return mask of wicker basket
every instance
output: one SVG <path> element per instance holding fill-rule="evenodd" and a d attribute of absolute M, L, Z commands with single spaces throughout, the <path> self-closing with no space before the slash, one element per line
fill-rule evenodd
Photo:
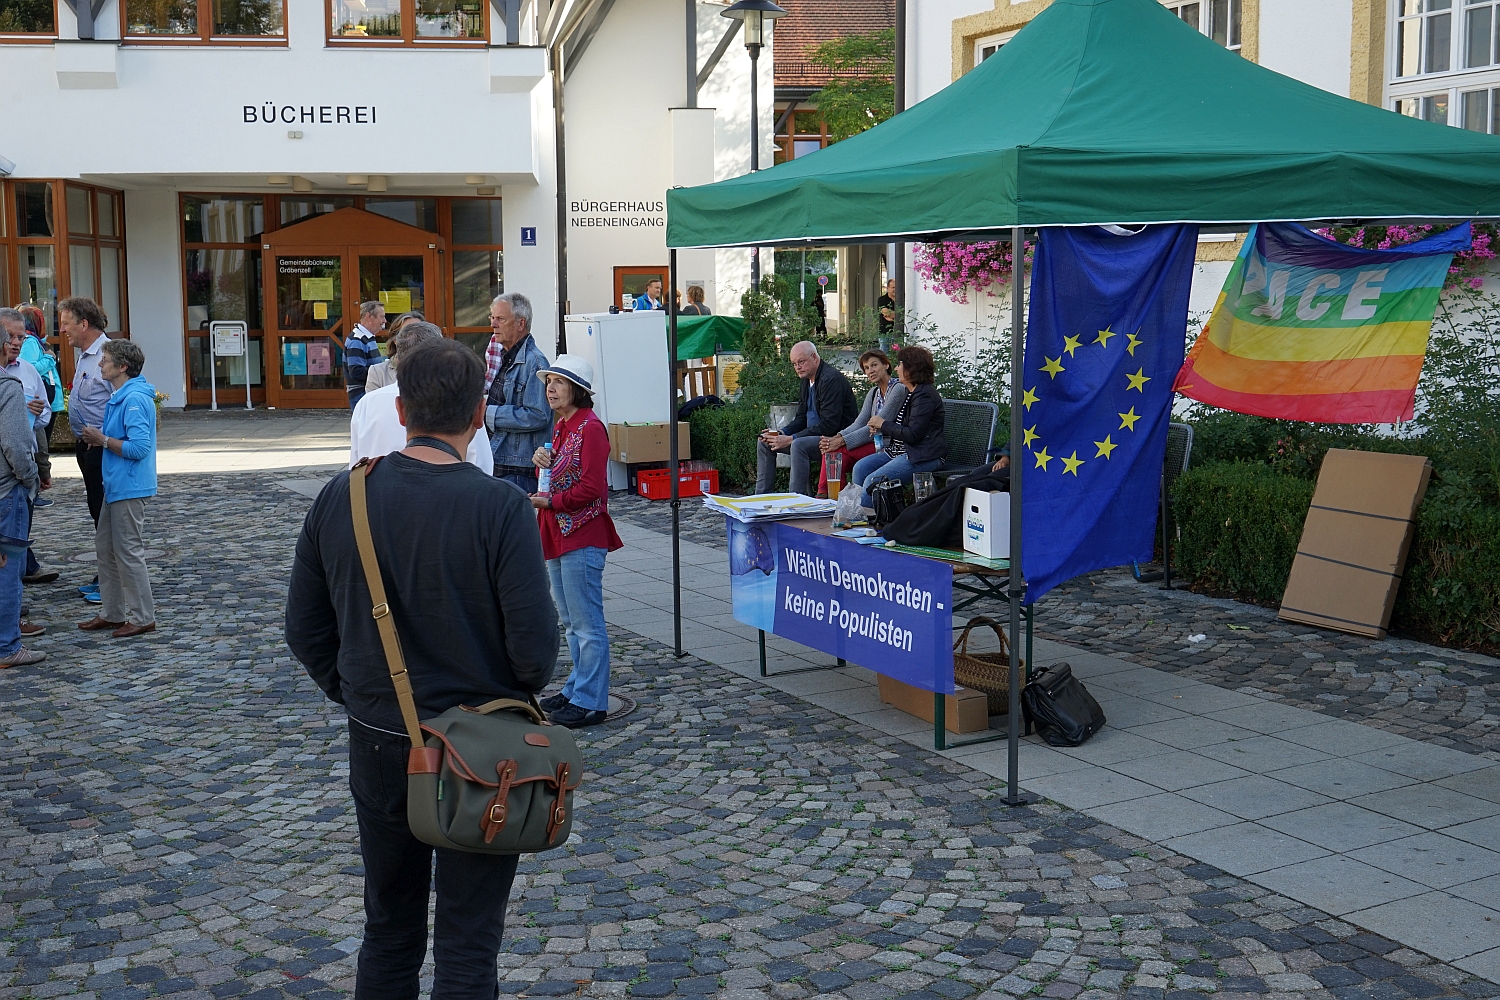
<path fill-rule="evenodd" d="M 1000 625 L 989 617 L 979 616 L 970 620 L 954 644 L 954 677 L 957 684 L 987 694 L 988 715 L 1000 715 L 1009 712 L 1009 670 L 1010 664 L 1009 643 Z M 968 648 L 969 633 L 975 626 L 988 626 L 993 629 L 1000 643 L 999 652 L 969 653 Z"/>

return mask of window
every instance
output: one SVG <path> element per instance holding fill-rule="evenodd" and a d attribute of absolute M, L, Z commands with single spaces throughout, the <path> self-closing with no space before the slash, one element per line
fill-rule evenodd
<path fill-rule="evenodd" d="M 364 205 L 366 210 L 401 223 L 434 233 L 438 232 L 437 213 L 437 198 L 380 198 L 366 197 Z"/>
<path fill-rule="evenodd" d="M 1500 24 L 1497 20 L 1496 3 L 1483 0 L 1470 0 L 1465 5 L 1464 20 L 1463 61 L 1466 68 L 1486 67 L 1500 62 L 1496 50 L 1496 34 Z"/>
<path fill-rule="evenodd" d="M 1491 89 L 1487 88 L 1460 93 L 1460 111 L 1461 117 L 1458 123 L 1462 127 L 1469 130 L 1494 134 L 1500 134 L 1500 89 Z"/>
<path fill-rule="evenodd" d="M 1193 0 L 1193 2 L 1166 2 L 1165 6 L 1184 22 L 1213 39 L 1216 43 L 1236 51 L 1241 48 L 1241 24 L 1242 0 Z"/>
<path fill-rule="evenodd" d="M 780 163 L 816 151 L 827 146 L 831 141 L 828 137 L 825 124 L 817 110 L 795 111 L 789 116 L 776 137 L 774 163 Z"/>
<path fill-rule="evenodd" d="M 329 39 L 339 42 L 359 42 L 396 45 L 420 43 L 483 42 L 488 39 L 488 0 L 329 0 Z"/>
<path fill-rule="evenodd" d="M 123 202 L 120 192 L 72 182 L 34 181 L 0 182 L 0 305 L 33 304 L 41 308 L 46 322 L 45 338 L 54 347 L 61 347 L 55 324 L 57 302 L 72 294 L 96 299 L 107 315 L 106 329 L 114 336 L 129 336 L 124 284 L 125 268 Z M 65 382 L 72 376 L 72 351 L 62 350 L 60 356 Z"/>
<path fill-rule="evenodd" d="M 1449 124 L 1449 94 L 1445 92 L 1440 94 L 1397 99 L 1396 104 L 1397 113 L 1441 124 Z"/>
<path fill-rule="evenodd" d="M 0 39 L 17 40 L 30 40 L 28 36 L 39 39 L 56 37 L 56 0 L 0 0 Z"/>
<path fill-rule="evenodd" d="M 499 199 L 455 199 L 450 202 L 451 220 L 450 254 L 452 273 L 453 324 L 456 338 L 482 353 L 490 338 L 489 307 L 494 297 L 504 291 L 502 205 Z"/>
<path fill-rule="evenodd" d="M 1011 31 L 985 37 L 975 40 L 974 62 L 976 66 L 999 52 L 1004 46 L 1017 32 Z"/>
<path fill-rule="evenodd" d="M 1396 37 L 1396 56 L 1397 76 L 1402 77 L 1449 71 L 1452 67 L 1453 17 L 1453 0 L 1398 0 L 1398 21 Z"/>
<path fill-rule="evenodd" d="M 265 227 L 265 199 L 258 196 L 210 195 L 182 195 L 184 282 L 190 389 L 208 392 L 210 364 L 218 390 L 245 385 L 244 363 L 238 359 L 212 359 L 207 334 L 211 322 L 219 320 L 244 320 L 251 335 L 251 382 L 261 385 L 262 303 L 263 299 L 261 237 Z"/>
<path fill-rule="evenodd" d="M 231 41 L 235 42 L 260 41 L 285 42 L 285 0 L 125 0 L 122 4 L 123 34 L 128 39 L 160 41 Z"/>

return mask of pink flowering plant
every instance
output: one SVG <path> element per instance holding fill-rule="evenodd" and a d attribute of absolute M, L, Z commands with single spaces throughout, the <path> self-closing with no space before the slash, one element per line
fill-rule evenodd
<path fill-rule="evenodd" d="M 1445 290 L 1460 289 L 1480 290 L 1487 263 L 1495 257 L 1500 238 L 1495 224 L 1475 223 L 1473 227 L 1473 244 L 1471 249 L 1456 253 L 1444 285 Z M 1394 225 L 1396 226 L 1340 227 L 1318 230 L 1320 235 L 1348 245 L 1369 249 L 1390 249 L 1406 245 L 1450 228 L 1446 226 L 1416 225 Z"/>
<path fill-rule="evenodd" d="M 916 243 L 913 248 L 913 268 L 927 286 L 947 296 L 956 303 L 967 303 L 969 291 L 984 292 L 995 286 L 997 290 L 1009 284 L 1012 270 L 1012 254 L 1009 242 L 968 242 Z M 1023 248 L 1024 264 L 1030 264 L 1035 244 L 1027 242 Z"/>

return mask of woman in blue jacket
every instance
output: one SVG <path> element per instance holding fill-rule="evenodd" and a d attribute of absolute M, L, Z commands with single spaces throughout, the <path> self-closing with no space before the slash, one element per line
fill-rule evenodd
<path fill-rule="evenodd" d="M 98 616 L 78 626 L 85 631 L 111 630 L 112 636 L 122 639 L 155 631 L 154 606 L 145 555 L 143 532 L 146 498 L 156 495 L 156 421 L 155 388 L 140 376 L 145 358 L 141 348 L 127 339 L 107 341 L 100 362 L 100 375 L 115 388 L 105 407 L 101 428 L 85 427 L 82 434 L 86 443 L 105 448 L 102 465 L 105 504 L 96 527 L 96 553 L 102 602 Z"/>

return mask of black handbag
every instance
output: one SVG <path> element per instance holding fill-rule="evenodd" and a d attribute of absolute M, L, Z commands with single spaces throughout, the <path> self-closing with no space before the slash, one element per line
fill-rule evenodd
<path fill-rule="evenodd" d="M 886 525 L 896 520 L 907 507 L 905 500 L 905 485 L 897 480 L 881 480 L 870 489 L 871 505 L 874 511 L 874 522 L 878 525 Z"/>
<path fill-rule="evenodd" d="M 1021 699 L 1025 718 L 1051 746 L 1079 746 L 1104 727 L 1106 720 L 1103 710 L 1079 680 L 1074 677 L 1068 663 L 1052 664 L 1036 675 L 1022 690 Z"/>

